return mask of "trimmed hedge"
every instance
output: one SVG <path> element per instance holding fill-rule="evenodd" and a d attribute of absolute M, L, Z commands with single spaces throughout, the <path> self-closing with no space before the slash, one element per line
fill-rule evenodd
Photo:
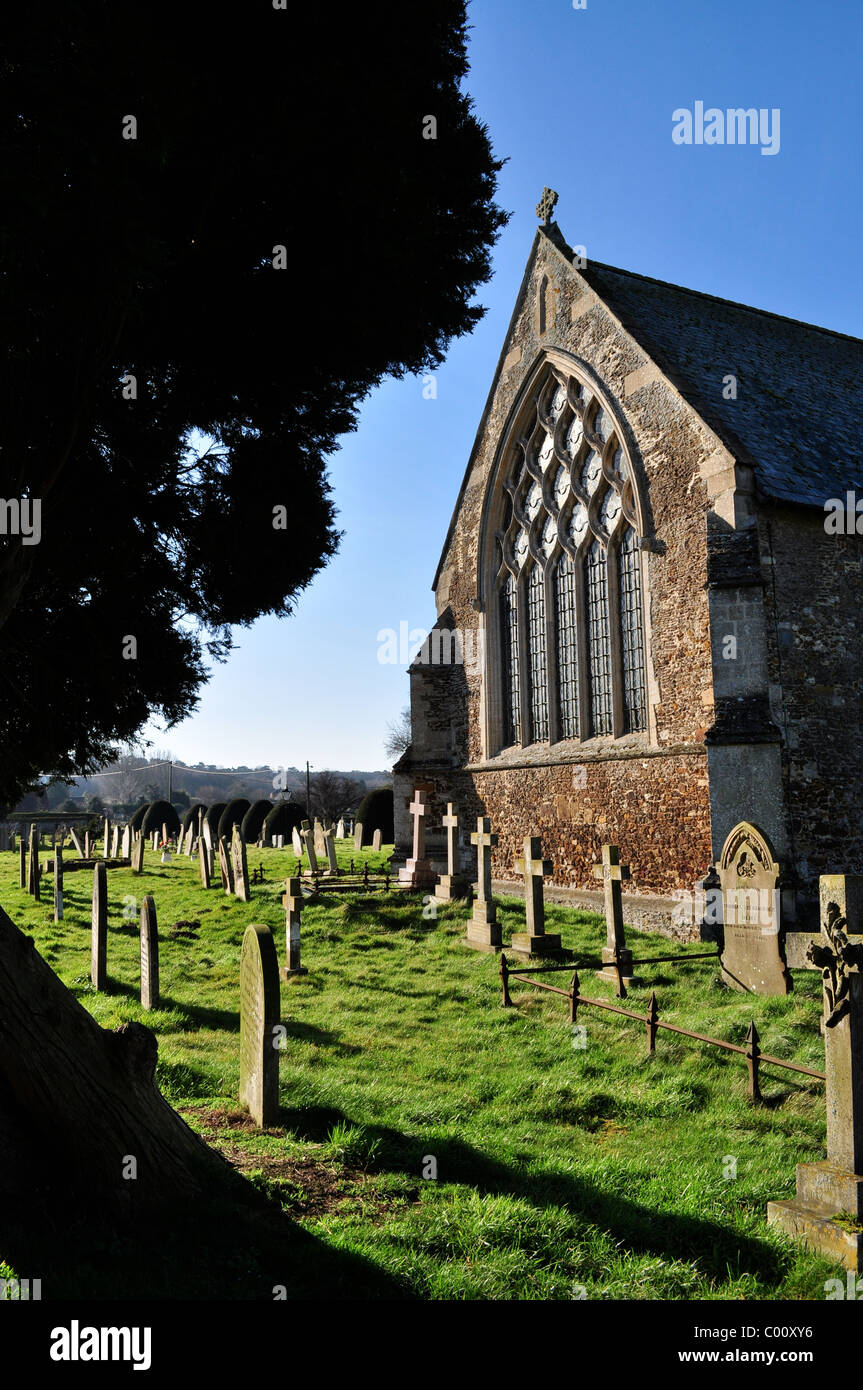
<path fill-rule="evenodd" d="M 275 835 L 281 835 L 289 839 L 293 828 L 298 827 L 306 816 L 305 808 L 299 803 L 283 800 L 275 802 L 266 818 L 266 828 L 271 840 Z"/>
<path fill-rule="evenodd" d="M 273 803 L 266 799 L 260 799 L 253 803 L 243 818 L 241 828 L 242 836 L 247 843 L 254 843 L 259 838 L 266 819 L 272 809 Z"/>
<path fill-rule="evenodd" d="M 148 805 L 146 803 L 136 809 L 129 820 L 129 824 L 133 832 L 140 830 L 144 818 L 148 809 Z"/>
<path fill-rule="evenodd" d="M 382 844 L 394 844 L 394 810 L 393 789 L 389 787 L 381 787 L 368 792 L 357 810 L 356 821 L 362 823 L 363 831 L 363 845 L 371 845 L 374 831 L 380 828 Z"/>
<path fill-rule="evenodd" d="M 169 836 L 177 836 L 180 832 L 180 822 L 178 814 L 171 803 L 164 800 L 152 802 L 147 808 L 140 827 L 146 837 L 156 831 L 160 832 L 165 824 Z"/>
<path fill-rule="evenodd" d="M 226 807 L 226 803 L 219 803 L 217 802 L 208 808 L 204 818 L 210 828 L 211 834 L 214 844 L 218 844 L 218 827 L 220 818 Z"/>
<path fill-rule="evenodd" d="M 235 798 L 226 804 L 218 823 L 218 834 L 220 838 L 224 836 L 226 840 L 230 843 L 234 824 L 241 825 L 245 815 L 250 808 L 250 802 L 245 798 Z"/>
<path fill-rule="evenodd" d="M 203 803 L 194 803 L 185 814 L 182 824 L 182 828 L 184 834 L 188 831 L 189 827 L 193 825 L 197 828 L 198 811 L 207 811 L 207 806 Z"/>

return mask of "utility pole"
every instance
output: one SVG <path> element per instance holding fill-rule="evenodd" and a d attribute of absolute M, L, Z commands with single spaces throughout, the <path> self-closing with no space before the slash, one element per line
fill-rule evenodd
<path fill-rule="evenodd" d="M 307 759 L 306 766 L 306 806 L 307 818 L 311 824 L 310 794 L 310 776 L 309 771 L 310 765 Z"/>
<path fill-rule="evenodd" d="M 169 760 L 168 767 L 168 802 L 172 803 L 172 780 L 173 762 Z"/>

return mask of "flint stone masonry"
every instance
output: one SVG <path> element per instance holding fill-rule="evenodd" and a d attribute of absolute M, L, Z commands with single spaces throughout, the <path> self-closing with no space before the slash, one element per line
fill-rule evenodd
<path fill-rule="evenodd" d="M 249 925 L 244 933 L 240 966 L 240 1078 L 239 1099 L 247 1108 L 258 1126 L 265 1127 L 275 1124 L 279 1115 L 277 1029 L 279 1022 L 279 972 L 275 944 L 269 926 Z"/>

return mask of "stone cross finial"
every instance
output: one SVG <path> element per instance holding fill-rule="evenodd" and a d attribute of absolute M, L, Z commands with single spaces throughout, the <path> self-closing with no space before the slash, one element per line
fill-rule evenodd
<path fill-rule="evenodd" d="M 558 200 L 558 193 L 549 187 L 545 187 L 540 201 L 535 210 L 536 215 L 545 226 L 551 221 L 554 209 Z"/>
<path fill-rule="evenodd" d="M 442 820 L 443 825 L 447 833 L 447 871 L 450 876 L 458 874 L 460 867 L 460 858 L 457 834 L 458 824 L 458 817 L 453 811 L 453 804 L 450 800 L 447 804 L 447 811 Z"/>
<path fill-rule="evenodd" d="M 617 946 L 621 948 L 625 946 L 625 939 L 622 914 L 621 881 L 629 879 L 630 875 L 629 865 L 620 865 L 618 845 L 602 845 L 602 862 L 593 866 L 594 877 L 603 880 L 604 889 L 607 936 L 607 947 L 612 950 Z"/>
<path fill-rule="evenodd" d="M 426 792 L 416 789 L 414 795 L 414 799 L 408 808 L 414 820 L 413 837 L 413 850 L 412 859 L 417 860 L 425 860 L 425 824 L 424 817 L 426 813 Z"/>
<path fill-rule="evenodd" d="M 498 844 L 498 834 L 491 832 L 491 819 L 487 817 L 477 817 L 477 831 L 471 834 L 471 844 L 477 847 L 478 875 L 477 896 L 478 902 L 485 903 L 492 901 L 492 871 L 490 850 Z"/>

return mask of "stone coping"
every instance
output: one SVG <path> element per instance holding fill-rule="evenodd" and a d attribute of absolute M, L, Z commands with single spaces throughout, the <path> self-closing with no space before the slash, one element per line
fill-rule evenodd
<path fill-rule="evenodd" d="M 586 751 L 583 746 L 570 743 L 559 751 L 531 754 L 522 750 L 516 754 L 501 754 L 490 760 L 469 763 L 461 769 L 453 769 L 470 773 L 503 771 L 513 769 L 536 768 L 564 765 L 576 765 L 656 758 L 668 758 L 686 756 L 707 757 L 707 747 L 703 744 L 674 745 L 668 748 L 636 746 L 616 747 L 612 745 Z"/>

